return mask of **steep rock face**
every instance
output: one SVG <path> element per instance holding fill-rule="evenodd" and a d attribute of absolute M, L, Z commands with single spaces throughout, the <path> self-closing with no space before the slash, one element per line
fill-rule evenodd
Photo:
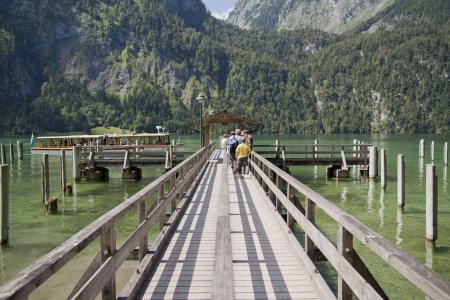
<path fill-rule="evenodd" d="M 303 28 L 313 28 L 333 33 L 342 33 L 351 30 L 361 23 L 376 15 L 379 12 L 385 9 L 395 1 L 389 0 L 289 0 L 285 1 L 273 0 L 239 0 L 234 9 L 230 14 L 227 21 L 246 29 L 263 27 L 263 28 L 275 30 L 285 29 L 289 30 Z"/>

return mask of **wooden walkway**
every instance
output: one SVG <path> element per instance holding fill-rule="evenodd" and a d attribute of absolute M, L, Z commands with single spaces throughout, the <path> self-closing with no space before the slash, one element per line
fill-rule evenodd
<path fill-rule="evenodd" d="M 230 299 L 226 292 L 231 290 L 235 299 L 317 299 L 318 297 L 303 270 L 301 261 L 286 234 L 288 227 L 280 222 L 271 202 L 251 174 L 247 174 L 242 178 L 234 177 L 230 168 L 223 164 L 223 152 L 217 151 L 200 184 L 196 193 L 159 261 L 141 288 L 137 299 Z"/>

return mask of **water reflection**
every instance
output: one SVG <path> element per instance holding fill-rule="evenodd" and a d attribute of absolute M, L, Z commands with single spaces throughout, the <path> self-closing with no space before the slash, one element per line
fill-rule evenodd
<path fill-rule="evenodd" d="M 77 206 L 77 184 L 74 180 L 73 185 L 73 189 L 72 206 L 72 210 L 73 212 L 77 212 L 78 211 Z"/>
<path fill-rule="evenodd" d="M 399 207 L 397 209 L 397 230 L 395 238 L 396 238 L 396 245 L 398 246 L 402 243 L 403 239 L 401 236 L 403 227 L 403 223 L 402 219 L 403 213 L 403 208 Z"/>
<path fill-rule="evenodd" d="M 6 280 L 7 278 L 4 269 L 5 269 L 4 258 L 3 251 L 3 247 L 0 247 L 0 278 L 1 282 L 7 281 Z"/>
<path fill-rule="evenodd" d="M 348 194 L 348 187 L 342 187 L 341 193 L 340 195 L 340 199 L 343 201 L 341 202 L 346 202 L 348 198 L 347 196 Z"/>
<path fill-rule="evenodd" d="M 375 184 L 375 180 L 369 180 L 368 185 L 368 205 L 368 212 L 372 212 L 373 211 L 374 195 Z"/>
<path fill-rule="evenodd" d="M 22 178 L 22 160 L 19 159 L 18 161 L 17 168 L 17 176 L 19 179 Z"/>
<path fill-rule="evenodd" d="M 313 182 L 316 183 L 318 179 L 318 167 L 316 164 L 314 167 L 313 176 L 314 174 L 313 178 Z"/>
<path fill-rule="evenodd" d="M 380 222 L 380 228 L 384 227 L 384 222 L 385 204 L 384 202 L 385 198 L 385 189 L 381 189 L 380 198 L 380 208 L 378 214 Z"/>
<path fill-rule="evenodd" d="M 15 177 L 14 174 L 14 166 L 12 162 L 9 162 L 9 170 L 10 182 L 12 182 Z"/>

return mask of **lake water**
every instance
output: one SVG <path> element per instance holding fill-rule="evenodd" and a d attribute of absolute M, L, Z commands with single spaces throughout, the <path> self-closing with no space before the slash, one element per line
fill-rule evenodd
<path fill-rule="evenodd" d="M 401 134 L 379 135 L 254 135 L 255 143 L 273 143 L 277 138 L 282 143 L 312 143 L 317 138 L 321 144 L 332 143 L 352 143 L 354 138 L 387 150 L 387 186 L 385 190 L 381 189 L 379 179 L 369 180 L 358 176 L 356 168 L 352 167 L 350 179 L 337 181 L 325 179 L 325 166 L 309 167 L 290 167 L 291 173 L 306 184 L 402 249 L 446 278 L 450 280 L 450 199 L 448 189 L 448 168 L 443 165 L 443 152 L 444 142 L 448 142 L 450 134 Z M 40 187 L 40 166 L 42 158 L 40 155 L 29 155 L 29 137 L 0 137 L 0 141 L 7 145 L 20 139 L 24 144 L 25 157 L 21 162 L 17 159 L 12 163 L 10 173 L 10 216 L 9 245 L 0 248 L 0 283 L 5 281 L 110 209 L 148 184 L 163 173 L 163 166 L 151 166 L 143 169 L 143 179 L 138 182 L 122 182 L 120 168 L 110 170 L 110 179 L 105 182 L 88 182 L 84 180 L 73 184 L 71 177 L 71 156 L 67 155 L 68 183 L 72 183 L 74 188 L 73 196 L 65 196 L 59 188 L 59 156 L 50 156 L 50 177 L 51 195 L 58 198 L 59 212 L 55 215 L 46 215 L 42 202 Z M 438 239 L 434 250 L 426 247 L 425 234 L 425 172 L 426 164 L 431 163 L 430 154 L 430 143 L 435 140 L 435 161 L 438 180 L 439 214 Z M 366 251 L 356 243 L 355 247 L 366 262 L 374 268 L 375 278 L 384 277 L 382 285 L 386 290 L 393 291 L 391 295 L 397 296 L 398 284 L 392 280 L 396 275 L 386 269 L 382 262 L 375 259 L 365 260 Z M 397 209 L 397 195 L 396 174 L 397 154 L 405 154 L 406 176 L 406 205 L 403 212 Z M 181 140 L 193 150 L 198 147 L 198 136 L 182 136 Z M 426 139 L 426 157 L 421 161 L 418 157 L 418 143 L 421 138 Z M 332 236 L 336 233 L 333 226 L 327 229 L 326 221 L 320 228 Z M 319 214 L 318 221 L 327 220 Z M 34 298 L 45 298 L 45 293 Z M 400 299 L 404 295 L 401 290 Z"/>

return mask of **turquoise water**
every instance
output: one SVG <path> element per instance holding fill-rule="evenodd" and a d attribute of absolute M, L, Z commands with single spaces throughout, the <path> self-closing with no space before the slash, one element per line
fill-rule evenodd
<path fill-rule="evenodd" d="M 313 144 L 315 139 L 319 140 L 320 144 L 335 143 L 352 143 L 353 139 L 357 139 L 386 150 L 387 162 L 387 185 L 385 190 L 380 187 L 380 178 L 370 180 L 359 176 L 357 167 L 352 166 L 350 173 L 352 178 L 338 181 L 334 179 L 327 180 L 325 166 L 290 166 L 291 174 L 335 204 L 384 237 L 390 242 L 429 267 L 450 281 L 450 197 L 448 187 L 448 168 L 443 163 L 443 153 L 444 143 L 449 141 L 450 134 L 431 134 L 427 135 L 405 134 L 397 134 L 379 135 L 319 135 L 255 136 L 255 145 L 261 141 L 268 142 L 279 138 L 280 144 L 287 143 L 298 143 Z M 423 295 L 397 274 L 381 259 L 376 258 L 356 241 L 355 248 L 389 296 L 394 299 L 423 299 Z M 438 180 L 438 238 L 433 249 L 427 245 L 425 235 L 425 191 L 426 165 L 431 163 L 430 150 L 431 141 L 435 141 L 435 157 L 436 173 Z M 403 211 L 397 208 L 397 154 L 403 154 L 405 159 L 405 206 Z M 335 244 L 337 233 L 336 223 L 318 210 L 316 218 L 318 226 Z M 419 142 L 421 138 L 425 139 L 425 158 L 421 160 L 418 156 Z M 332 271 L 329 276 L 335 277 Z"/>
<path fill-rule="evenodd" d="M 448 168 L 443 165 L 443 144 L 449 140 L 450 134 L 417 135 L 413 134 L 390 135 L 254 135 L 255 144 L 273 143 L 277 139 L 282 143 L 313 143 L 316 138 L 321 144 L 332 143 L 352 143 L 354 138 L 387 150 L 387 186 L 385 190 L 381 189 L 379 179 L 369 180 L 358 176 L 356 168 L 351 169 L 351 178 L 347 180 L 326 180 L 325 175 L 325 166 L 309 167 L 290 167 L 292 174 L 309 186 L 405 251 L 446 278 L 450 280 L 450 199 L 448 189 Z M 71 156 L 67 156 L 67 174 L 68 182 L 74 185 L 74 195 L 65 197 L 59 187 L 59 157 L 50 155 L 51 195 L 58 198 L 59 212 L 55 215 L 47 215 L 42 204 L 40 185 L 40 165 L 42 157 L 38 155 L 29 155 L 29 137 L 0 137 L 0 141 L 7 145 L 20 139 L 24 144 L 25 158 L 20 162 L 17 158 L 11 166 L 10 205 L 10 244 L 0 248 L 0 284 L 8 279 L 110 209 L 148 184 L 163 173 L 163 166 L 151 166 L 143 169 L 143 179 L 138 182 L 122 182 L 120 168 L 110 170 L 110 179 L 105 182 L 71 182 Z M 435 249 L 427 249 L 425 239 L 425 166 L 430 162 L 430 143 L 435 140 L 435 161 L 438 180 L 439 214 L 438 238 Z M 398 287 L 395 274 L 387 270 L 385 263 L 371 257 L 356 243 L 356 250 L 371 267 L 376 278 L 383 277 L 382 287 L 391 292 L 394 298 L 404 298 L 403 289 L 401 294 L 397 294 Z M 396 174 L 397 154 L 405 154 L 406 176 L 406 205 L 403 212 L 397 210 L 396 199 L 397 195 Z M 317 221 L 321 229 L 331 237 L 336 237 L 336 226 L 319 212 Z M 182 136 L 181 141 L 187 144 L 191 150 L 197 149 L 199 142 L 197 136 Z M 426 139 L 426 158 L 421 161 L 418 157 L 418 143 L 421 138 Z M 130 216 L 130 227 L 135 225 Z"/>

